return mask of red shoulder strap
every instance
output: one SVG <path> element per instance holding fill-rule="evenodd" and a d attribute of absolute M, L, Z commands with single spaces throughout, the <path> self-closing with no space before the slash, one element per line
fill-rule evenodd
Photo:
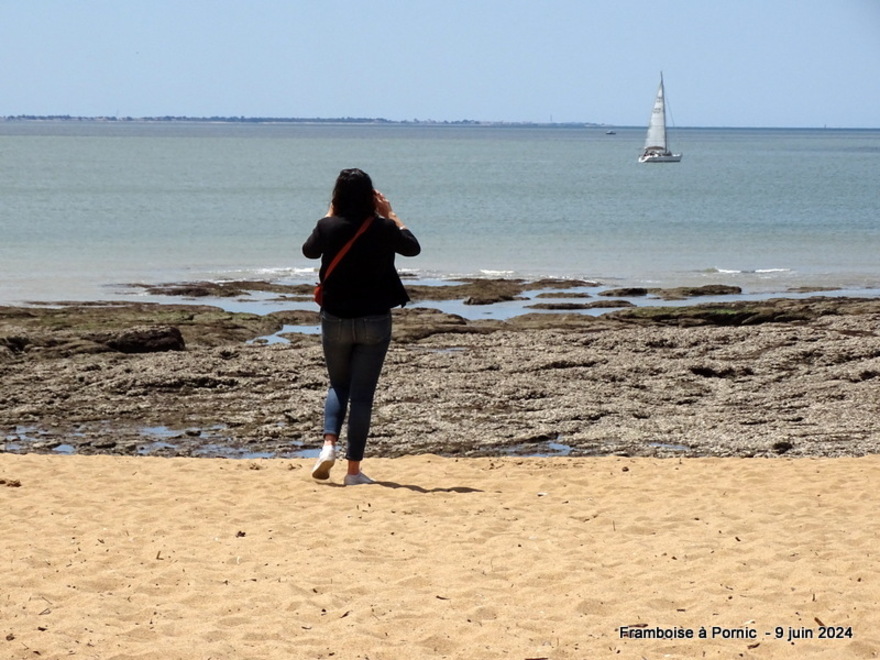
<path fill-rule="evenodd" d="M 374 218 L 372 216 L 363 221 L 357 232 L 355 234 L 339 251 L 329 265 L 324 274 L 324 281 L 328 277 L 355 242 L 366 230 L 372 222 Z"/>

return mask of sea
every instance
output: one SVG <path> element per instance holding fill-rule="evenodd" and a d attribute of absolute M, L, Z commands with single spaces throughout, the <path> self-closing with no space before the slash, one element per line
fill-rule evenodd
<path fill-rule="evenodd" d="M 344 167 L 366 170 L 422 244 L 422 255 L 397 260 L 406 281 L 443 285 L 467 278 L 578 279 L 606 288 L 631 287 L 660 288 L 725 284 L 741 287 L 743 297 L 798 296 L 803 289 L 831 290 L 822 294 L 880 297 L 880 130 L 670 128 L 670 147 L 684 156 L 679 164 L 638 164 L 646 129 L 635 127 L 420 123 L 285 123 L 166 121 L 0 120 L 0 306 L 150 299 L 143 285 L 201 281 L 266 280 L 290 284 L 315 282 L 317 262 L 302 257 L 301 245 L 327 208 L 335 178 Z M 218 305 L 251 311 L 268 310 L 280 303 L 257 298 L 246 301 L 216 301 Z"/>

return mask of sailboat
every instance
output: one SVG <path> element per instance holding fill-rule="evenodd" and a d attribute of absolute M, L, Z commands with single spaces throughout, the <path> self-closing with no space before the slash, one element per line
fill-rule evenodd
<path fill-rule="evenodd" d="M 643 153 L 639 158 L 639 163 L 681 162 L 682 154 L 673 154 L 669 150 L 667 144 L 666 116 L 663 78 L 661 73 L 659 86 L 651 114 Z"/>

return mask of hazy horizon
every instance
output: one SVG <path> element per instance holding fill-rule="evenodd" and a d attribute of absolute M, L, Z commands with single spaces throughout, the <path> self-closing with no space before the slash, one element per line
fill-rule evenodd
<path fill-rule="evenodd" d="M 205 116 L 190 116 L 166 114 L 153 116 L 134 117 L 57 115 L 41 116 L 24 113 L 20 115 L 0 116 L 0 121 L 63 122 L 89 121 L 115 123 L 132 123 L 136 122 L 155 123 L 173 122 L 249 124 L 316 124 L 389 125 L 393 126 L 414 125 L 464 127 L 493 127 L 582 128 L 645 130 L 645 125 L 602 123 L 587 121 L 565 122 L 537 122 L 496 120 L 440 120 L 410 119 L 394 120 L 381 117 L 247 117 L 215 115 Z M 669 131 L 682 130 L 747 130 L 866 131 L 878 131 L 880 127 L 860 126 L 845 127 L 825 126 L 713 126 L 694 125 L 690 126 L 669 126 Z"/>

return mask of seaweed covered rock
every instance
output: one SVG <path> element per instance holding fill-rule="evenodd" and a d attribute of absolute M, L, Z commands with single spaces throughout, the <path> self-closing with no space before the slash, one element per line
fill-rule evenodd
<path fill-rule="evenodd" d="M 115 351 L 131 354 L 186 350 L 186 346 L 183 336 L 178 328 L 171 326 L 142 326 L 100 335 L 94 335 L 89 338 Z"/>

